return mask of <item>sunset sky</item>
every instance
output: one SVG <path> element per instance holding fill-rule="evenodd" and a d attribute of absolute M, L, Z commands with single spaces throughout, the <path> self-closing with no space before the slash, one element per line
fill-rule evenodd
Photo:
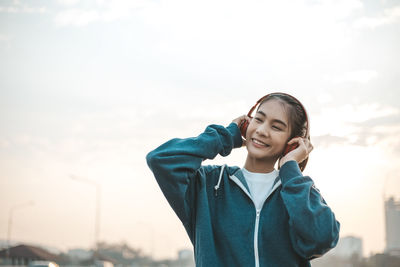
<path fill-rule="evenodd" d="M 158 258 L 175 257 L 177 249 L 192 248 L 183 227 L 166 201 L 146 164 L 145 157 L 148 152 L 171 138 L 197 136 L 210 124 L 228 125 L 233 119 L 245 113 L 261 96 L 274 91 L 288 92 L 299 98 L 307 108 L 311 123 L 311 140 L 315 147 L 304 174 L 311 176 L 341 223 L 341 236 L 354 235 L 363 239 L 364 254 L 382 252 L 385 246 L 383 198 L 391 196 L 400 197 L 400 2 L 396 0 L 284 0 L 278 1 L 194 0 L 99 0 L 17 1 L 0 0 L 0 240 L 6 240 L 10 210 L 14 210 L 11 236 L 12 240 L 54 247 L 64 251 L 74 248 L 89 248 L 94 244 L 95 206 L 95 187 L 83 180 L 90 180 L 101 186 L 100 240 L 112 243 L 124 241 Z M 234 149 L 230 156 L 203 163 L 243 166 L 247 150 Z M 34 205 L 24 205 L 32 200 Z"/>

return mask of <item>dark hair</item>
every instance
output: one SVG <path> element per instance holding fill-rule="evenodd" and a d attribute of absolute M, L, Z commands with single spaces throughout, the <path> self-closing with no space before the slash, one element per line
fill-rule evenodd
<path fill-rule="evenodd" d="M 298 100 L 291 96 L 286 94 L 280 93 L 272 93 L 267 96 L 260 104 L 258 108 L 264 103 L 270 100 L 275 99 L 281 102 L 287 113 L 288 117 L 289 128 L 291 132 L 289 140 L 297 136 L 306 137 L 307 131 L 307 122 L 308 124 L 306 112 L 301 104 Z"/>

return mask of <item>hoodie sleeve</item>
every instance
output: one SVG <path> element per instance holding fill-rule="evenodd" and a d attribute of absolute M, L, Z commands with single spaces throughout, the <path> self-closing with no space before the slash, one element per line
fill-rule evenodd
<path fill-rule="evenodd" d="M 186 228 L 190 220 L 192 201 L 193 197 L 189 188 L 193 179 L 200 168 L 203 160 L 215 158 L 218 154 L 225 156 L 229 155 L 232 149 L 242 145 L 242 141 L 239 129 L 235 123 L 231 123 L 227 128 L 219 125 L 210 125 L 199 136 L 185 139 L 173 139 L 163 144 L 149 153 L 146 157 L 147 163 L 154 175 L 163 193 L 171 206 Z"/>
<path fill-rule="evenodd" d="M 312 259 L 322 255 L 332 248 L 336 246 L 339 237 L 340 223 L 335 219 L 335 215 L 322 197 L 319 191 L 315 186 L 311 178 L 307 176 L 303 176 L 296 161 L 288 161 L 280 168 L 280 173 L 282 184 L 281 195 L 287 210 L 289 216 L 290 236 L 292 244 L 296 252 L 305 259 Z"/>

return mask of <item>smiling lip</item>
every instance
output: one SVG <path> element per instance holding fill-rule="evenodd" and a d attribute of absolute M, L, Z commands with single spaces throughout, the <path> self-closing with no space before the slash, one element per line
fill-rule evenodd
<path fill-rule="evenodd" d="M 257 139 L 253 138 L 251 139 L 253 144 L 257 147 L 269 147 L 269 145 L 264 143 L 264 142 L 261 141 Z"/>

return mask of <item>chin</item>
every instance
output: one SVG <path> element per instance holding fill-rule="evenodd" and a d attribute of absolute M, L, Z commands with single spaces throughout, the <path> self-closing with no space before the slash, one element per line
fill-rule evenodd
<path fill-rule="evenodd" d="M 248 157 L 253 159 L 260 160 L 264 160 L 269 161 L 274 160 L 278 160 L 280 155 L 279 153 L 276 153 L 272 151 L 263 151 L 259 149 L 252 147 L 247 146 Z"/>
<path fill-rule="evenodd" d="M 249 149 L 249 148 L 247 149 L 248 153 L 248 157 L 259 160 L 263 160 L 263 159 L 267 160 L 271 160 L 274 156 L 269 153 L 264 153 L 260 151 L 254 151 L 254 149 Z"/>

